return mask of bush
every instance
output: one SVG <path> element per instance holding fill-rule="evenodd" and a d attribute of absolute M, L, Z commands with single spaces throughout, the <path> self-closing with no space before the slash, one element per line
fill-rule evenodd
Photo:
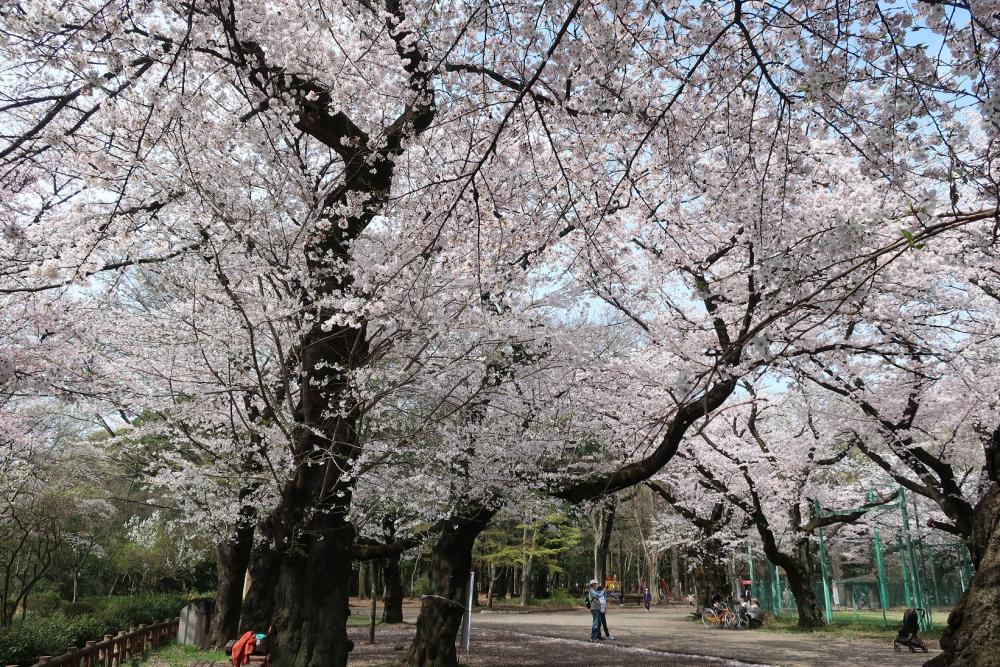
<path fill-rule="evenodd" d="M 29 613 L 45 616 L 53 614 L 64 602 L 62 595 L 58 591 L 48 590 L 32 593 L 28 599 L 28 609 Z"/>
<path fill-rule="evenodd" d="M 414 582 L 412 594 L 414 596 L 418 596 L 433 593 L 433 589 L 428 575 L 422 575 Z"/>
<path fill-rule="evenodd" d="M 93 604 L 85 601 L 79 601 L 77 602 L 64 602 L 59 607 L 59 612 L 68 617 L 73 617 L 88 614 L 94 614 L 97 610 Z"/>
<path fill-rule="evenodd" d="M 177 616 L 186 602 L 186 596 L 177 594 L 165 594 L 106 598 L 104 603 L 99 606 L 91 601 L 76 603 L 76 609 L 86 604 L 96 611 L 74 615 L 57 613 L 47 617 L 29 617 L 23 621 L 16 622 L 8 628 L 0 629 L 0 664 L 15 664 L 25 667 L 34 664 L 41 655 L 62 655 L 70 645 L 82 647 L 86 641 L 103 639 L 104 635 L 124 631 L 142 624 L 147 625 Z"/>

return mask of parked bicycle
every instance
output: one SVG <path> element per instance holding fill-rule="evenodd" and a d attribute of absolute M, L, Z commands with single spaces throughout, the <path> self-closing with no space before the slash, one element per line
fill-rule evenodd
<path fill-rule="evenodd" d="M 746 610 L 738 605 L 735 610 L 725 603 L 721 603 L 713 607 L 707 608 L 703 611 L 701 618 L 703 623 L 706 627 L 713 628 L 745 629 L 749 627 L 750 621 L 750 617 Z"/>

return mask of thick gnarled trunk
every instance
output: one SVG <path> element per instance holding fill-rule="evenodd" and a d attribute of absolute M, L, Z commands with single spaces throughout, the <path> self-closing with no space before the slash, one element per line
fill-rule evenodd
<path fill-rule="evenodd" d="M 1000 485 L 994 482 L 975 508 L 973 529 L 969 551 L 977 550 L 980 558 L 978 568 L 966 592 L 949 616 L 947 628 L 941 640 L 942 654 L 927 663 L 928 667 L 1000 667 L 1000 653 L 996 648 L 1000 643 L 1000 616 L 997 612 L 1000 607 Z"/>
<path fill-rule="evenodd" d="M 822 609 L 815 593 L 812 588 L 808 570 L 797 565 L 791 565 L 786 562 L 782 564 L 786 572 L 788 579 L 789 588 L 796 603 L 798 612 L 798 627 L 804 629 L 810 629 L 822 627 L 825 623 Z"/>
<path fill-rule="evenodd" d="M 243 597 L 243 587 L 252 551 L 254 530 L 252 526 L 238 528 L 232 538 L 222 541 L 217 547 L 217 594 L 209 634 L 209 644 L 214 647 L 222 647 L 229 639 L 236 639 L 238 635 Z"/>
<path fill-rule="evenodd" d="M 318 324 L 303 335 L 301 365 L 306 372 L 302 382 L 298 416 L 302 424 L 295 433 L 294 452 L 297 467 L 293 478 L 285 484 L 272 526 L 281 558 L 274 590 L 270 663 L 276 667 L 345 667 L 352 644 L 346 636 L 355 531 L 348 518 L 354 481 L 343 478 L 359 452 L 356 406 L 350 398 L 349 377 L 343 369 L 361 366 L 368 353 L 364 327 L 334 327 L 331 331 Z M 345 280 L 332 276 L 323 292 L 329 294 L 335 285 L 344 288 Z M 334 313 L 320 309 L 319 324 Z M 313 266 L 314 275 L 323 275 L 323 269 Z"/>
<path fill-rule="evenodd" d="M 433 596 L 423 599 L 416 632 L 403 663 L 408 667 L 457 667 L 456 638 L 463 617 L 468 576 L 471 567 L 473 546 L 478 535 L 485 529 L 496 510 L 479 507 L 469 507 L 463 514 L 448 522 L 436 541 L 430 565 L 430 572 Z"/>
<path fill-rule="evenodd" d="M 249 587 L 243 600 L 239 624 L 238 635 L 247 631 L 264 632 L 270 627 L 274 606 L 274 583 L 278 575 L 280 564 L 280 554 L 275 547 L 273 531 L 270 524 L 273 519 L 269 519 L 258 526 L 261 536 L 252 547 L 248 569 Z"/>
<path fill-rule="evenodd" d="M 346 626 L 350 612 L 348 603 L 354 529 L 345 519 L 347 505 L 345 501 L 340 506 L 328 507 L 326 513 L 313 515 L 308 530 L 297 536 L 295 542 L 283 555 L 274 591 L 273 637 L 269 663 L 281 667 L 343 667 L 353 646 L 347 637 Z"/>

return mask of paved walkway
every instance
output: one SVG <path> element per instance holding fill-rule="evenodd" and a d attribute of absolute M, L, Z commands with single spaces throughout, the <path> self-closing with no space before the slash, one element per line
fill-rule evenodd
<path fill-rule="evenodd" d="M 929 642 L 930 654 L 894 653 L 891 640 L 827 638 L 800 634 L 721 630 L 710 629 L 687 620 L 690 609 L 685 607 L 655 608 L 650 612 L 634 608 L 616 609 L 612 607 L 608 615 L 609 626 L 616 639 L 610 643 L 623 647 L 632 647 L 692 656 L 708 656 L 759 664 L 786 667 L 888 667 L 920 665 L 938 652 L 935 642 Z M 589 636 L 591 618 L 589 611 L 582 607 L 578 611 L 540 612 L 521 614 L 476 614 L 473 619 L 474 643 L 476 629 L 504 630 L 552 638 L 586 640 Z M 583 640 L 581 650 L 590 644 Z"/>

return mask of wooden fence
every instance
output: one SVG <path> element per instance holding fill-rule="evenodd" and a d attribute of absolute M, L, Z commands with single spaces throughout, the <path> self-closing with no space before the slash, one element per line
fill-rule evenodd
<path fill-rule="evenodd" d="M 103 641 L 87 641 L 84 648 L 69 647 L 66 654 L 58 656 L 41 656 L 34 667 L 55 667 L 61 665 L 76 667 L 120 667 L 128 658 L 141 656 L 146 650 L 159 646 L 177 637 L 179 619 L 175 618 L 150 626 L 140 625 L 127 631 L 122 631 L 116 635 L 105 635 Z"/>

